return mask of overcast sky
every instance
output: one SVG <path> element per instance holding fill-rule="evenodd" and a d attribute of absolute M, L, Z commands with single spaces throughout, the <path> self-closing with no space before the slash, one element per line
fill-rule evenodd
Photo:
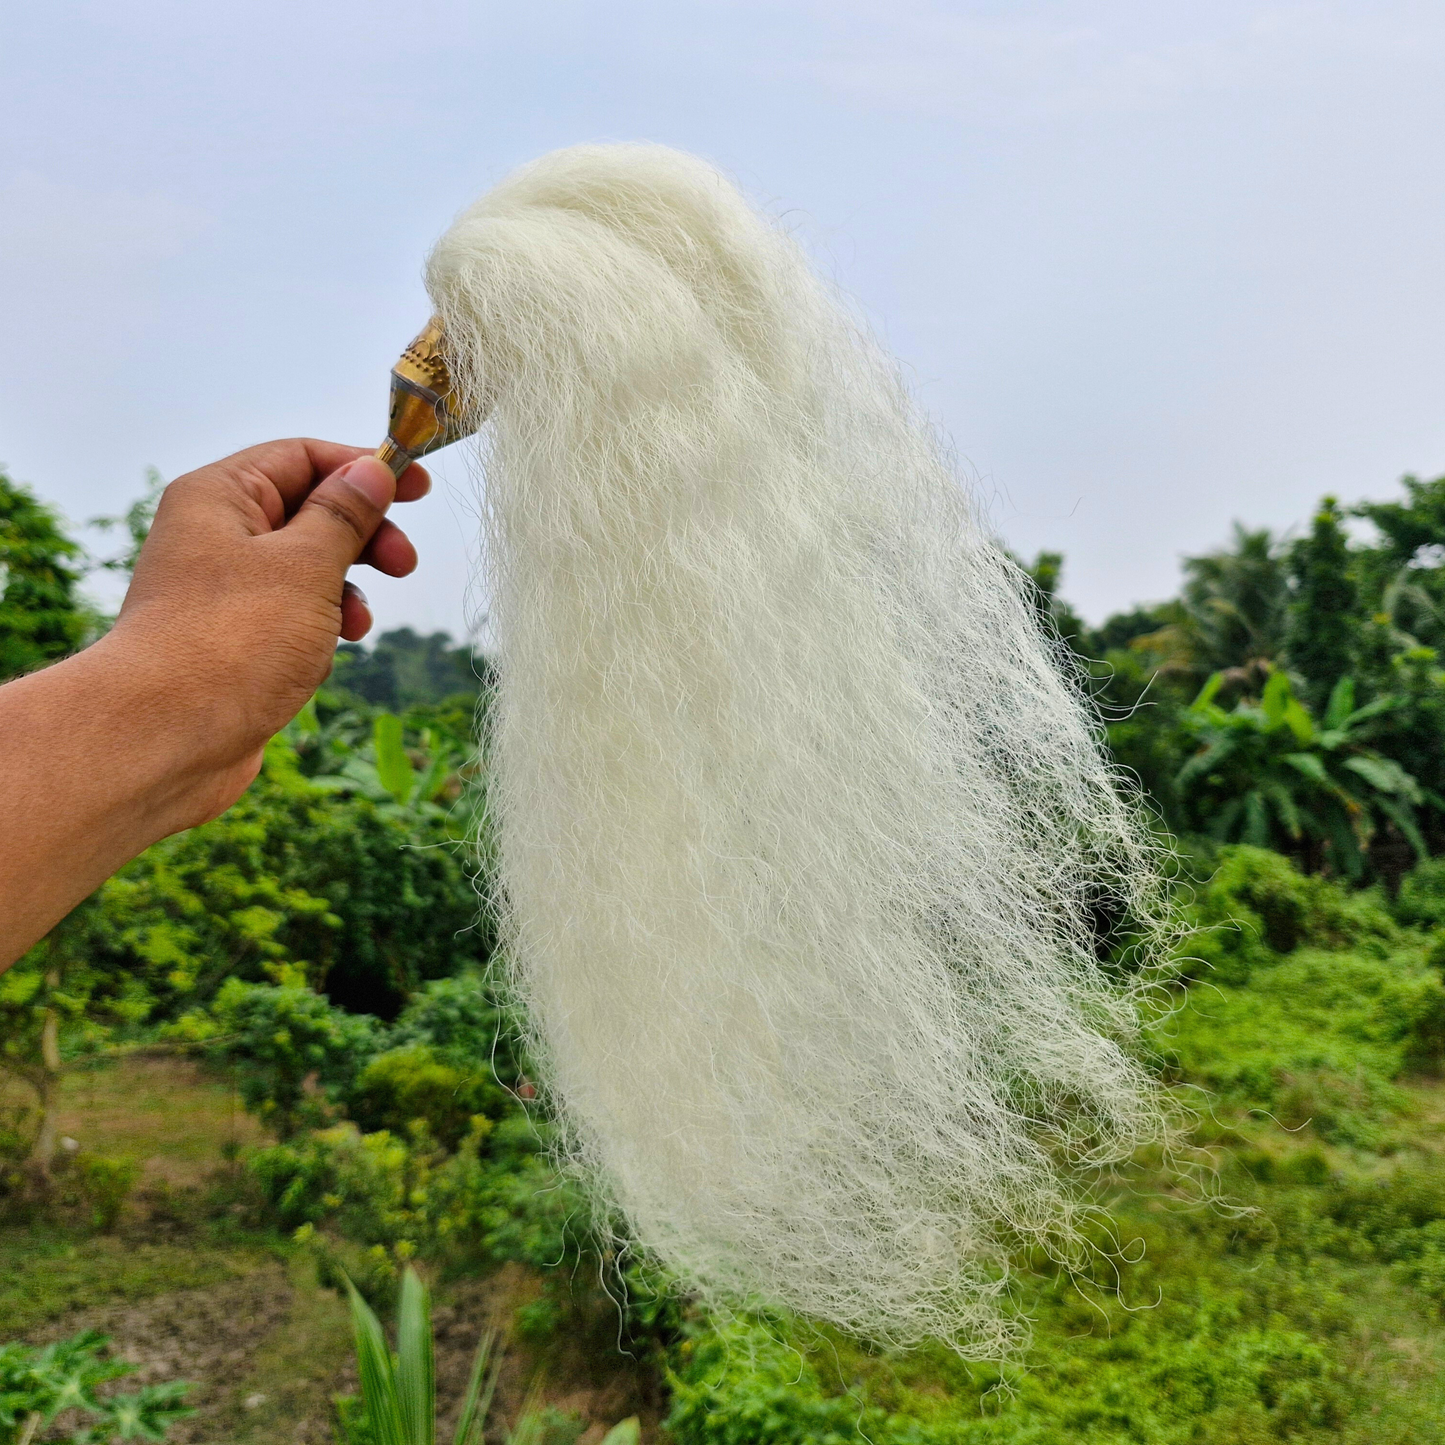
<path fill-rule="evenodd" d="M 583 139 L 650 139 L 693 150 L 723 167 L 800 236 L 896 351 L 1013 548 L 1066 552 L 1065 590 L 1089 619 L 1173 591 L 1180 555 L 1222 542 L 1232 518 L 1284 528 L 1301 522 L 1319 495 L 1389 496 L 1402 472 L 1445 472 L 1445 6 L 1368 0 L 1351 3 L 928 3 L 924 0 L 707 0 L 492 3 L 46 1 L 0 12 L 0 463 L 76 520 L 124 508 L 152 464 L 169 477 L 257 440 L 300 432 L 366 444 L 380 439 L 389 365 L 429 310 L 419 277 L 424 251 L 457 210 L 518 162 Z M 435 495 L 406 514 L 423 566 L 404 583 L 363 577 L 380 625 L 463 630 L 472 525 L 464 460 L 442 453 Z"/>

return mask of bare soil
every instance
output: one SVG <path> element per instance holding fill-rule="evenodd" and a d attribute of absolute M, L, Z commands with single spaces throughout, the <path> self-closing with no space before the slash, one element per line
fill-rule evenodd
<path fill-rule="evenodd" d="M 58 1320 L 33 1336 L 35 1343 L 47 1343 L 93 1327 L 111 1336 L 113 1355 L 138 1367 L 136 1373 L 116 1385 L 121 1390 L 183 1378 L 195 1383 L 189 1401 L 199 1412 L 172 1429 L 167 1439 L 177 1445 L 228 1438 L 216 1429 L 222 1418 L 229 1420 L 241 1410 L 240 1398 L 254 1369 L 257 1350 L 289 1317 L 294 1293 L 279 1262 L 212 1288 L 173 1292 L 139 1303 L 125 1303 L 79 1311 Z M 63 1439 L 63 1431 L 51 1435 Z"/>

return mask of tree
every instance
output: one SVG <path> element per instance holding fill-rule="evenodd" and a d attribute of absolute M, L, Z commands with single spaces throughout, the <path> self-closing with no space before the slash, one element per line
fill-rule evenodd
<path fill-rule="evenodd" d="M 0 978 L 0 1069 L 29 1086 L 35 1093 L 40 1117 L 30 1153 L 30 1164 L 41 1177 L 48 1177 L 58 1143 L 59 1090 L 65 1063 L 64 1045 L 72 1049 L 99 1042 L 108 1030 L 93 1014 L 99 974 L 90 962 L 92 938 L 101 919 L 95 896 L 80 905 Z"/>
<path fill-rule="evenodd" d="M 408 626 L 382 633 L 371 648 L 344 642 L 337 649 L 336 683 L 368 702 L 395 711 L 417 704 L 438 702 L 459 695 L 475 696 L 485 681 L 486 664 L 474 661 L 471 648 L 455 645 L 449 634 L 439 631 L 423 637 Z"/>
<path fill-rule="evenodd" d="M 1424 481 L 1408 475 L 1401 480 L 1406 493 L 1405 502 L 1362 503 L 1352 508 L 1352 514 L 1370 520 L 1380 532 L 1383 544 L 1380 549 L 1396 566 L 1418 558 L 1422 550 L 1439 547 L 1445 543 L 1445 477 Z"/>
<path fill-rule="evenodd" d="M 129 578 L 133 572 L 141 549 L 152 525 L 166 482 L 158 470 L 152 467 L 146 471 L 146 491 L 119 516 L 102 515 L 91 519 L 88 524 L 102 531 L 122 530 L 128 538 L 127 546 L 117 555 L 99 561 L 94 565 L 102 570 L 120 572 Z"/>
<path fill-rule="evenodd" d="M 237 1066 L 241 1091 L 246 1107 L 274 1128 L 283 1141 L 292 1137 L 304 1126 L 323 1122 L 322 1101 L 346 1093 L 379 1046 L 376 1019 L 343 1011 L 305 985 L 299 970 L 282 968 L 276 984 L 249 984 L 232 977 L 218 993 L 208 1019 L 194 1014 L 174 1032 L 203 1042 L 209 1034 L 219 1035 L 214 1046 Z"/>
<path fill-rule="evenodd" d="M 493 929 L 482 911 L 443 809 L 428 800 L 443 769 L 427 757 L 418 770 L 401 745 L 399 718 L 383 728 L 385 770 L 404 801 L 384 789 L 375 763 L 361 777 L 381 790 L 382 803 L 349 790 L 329 791 L 301 774 L 295 749 L 285 735 L 271 741 L 260 778 L 236 805 L 210 823 L 162 841 L 120 870 L 0 979 L 0 1068 L 33 1088 L 40 1108 L 31 1160 L 43 1175 L 54 1157 L 59 1088 L 68 1059 L 128 1035 L 138 1035 L 214 999 L 229 979 L 243 987 L 282 975 L 332 990 L 318 1005 L 331 1019 L 334 1003 L 392 1017 L 427 979 L 447 977 L 483 963 L 493 947 Z M 333 739 L 332 761 L 353 752 Z"/>
<path fill-rule="evenodd" d="M 1276 539 L 1267 529 L 1249 530 L 1236 520 L 1230 546 L 1183 560 L 1184 584 L 1179 600 L 1154 609 L 1155 628 L 1143 628 L 1144 617 L 1137 614 L 1129 646 L 1136 652 L 1153 659 L 1162 681 L 1186 683 L 1192 693 L 1216 672 L 1222 675 L 1221 687 L 1231 696 L 1258 691 L 1284 648 L 1288 582 Z M 1120 629 L 1113 618 L 1099 632 L 1110 635 Z"/>
<path fill-rule="evenodd" d="M 1050 635 L 1056 636 L 1077 653 L 1085 649 L 1088 629 L 1074 609 L 1060 594 L 1064 563 L 1064 554 L 1044 551 L 1038 554 L 1032 564 L 1021 564 L 1034 585 L 1033 600 L 1038 613 Z"/>
<path fill-rule="evenodd" d="M 1420 784 L 1425 805 L 1419 817 L 1421 831 L 1432 854 L 1445 852 L 1445 744 L 1445 674 L 1434 648 L 1415 646 L 1395 655 L 1375 681 L 1385 694 L 1396 698 L 1396 706 L 1382 712 L 1371 727 L 1371 744 L 1383 755 L 1395 761 Z"/>
<path fill-rule="evenodd" d="M 379 805 L 384 815 L 413 822 L 446 816 L 438 800 L 455 800 L 455 783 L 461 760 L 432 730 L 424 730 L 417 754 L 424 762 L 420 769 L 405 745 L 405 727 L 402 717 L 380 711 L 373 720 L 371 745 L 346 751 L 336 772 L 312 776 L 311 783 L 319 790 L 360 795 Z M 309 729 L 310 721 L 300 720 L 301 730 Z"/>
<path fill-rule="evenodd" d="M 83 549 L 65 534 L 58 516 L 28 491 L 0 472 L 0 681 L 23 675 L 80 649 L 97 628 L 98 617 L 77 593 Z"/>
<path fill-rule="evenodd" d="M 1309 536 L 1296 541 L 1289 551 L 1291 592 L 1285 650 L 1290 668 L 1302 679 L 1305 702 L 1322 709 L 1338 679 L 1351 674 L 1356 660 L 1359 593 L 1353 574 L 1349 543 L 1342 525 L 1343 515 L 1335 498 L 1326 496 L 1315 516 Z"/>
<path fill-rule="evenodd" d="M 1278 658 L 1284 641 L 1287 593 L 1287 582 L 1275 539 L 1268 529 L 1249 530 L 1237 521 L 1233 525 L 1232 546 L 1185 560 L 1182 596 L 1192 648 L 1197 663 L 1212 672 L 1233 669 L 1253 672 Z"/>
<path fill-rule="evenodd" d="M 405 807 L 377 782 L 381 802 L 365 790 L 377 778 L 374 762 L 361 778 L 329 783 L 304 776 L 295 744 L 309 724 L 301 719 L 268 744 L 261 777 L 221 818 L 155 845 L 105 886 L 104 905 L 112 926 L 96 959 L 109 979 L 145 978 L 157 999 L 156 1018 L 173 1017 L 180 1008 L 208 1002 L 226 977 L 262 982 L 276 967 L 293 966 L 341 1007 L 391 1018 L 422 983 L 483 963 L 493 947 L 494 929 L 480 905 L 461 845 L 451 834 L 446 811 L 421 796 L 432 773 L 431 759 L 412 769 Z M 342 738 L 332 737 L 322 763 L 341 772 L 356 752 Z"/>

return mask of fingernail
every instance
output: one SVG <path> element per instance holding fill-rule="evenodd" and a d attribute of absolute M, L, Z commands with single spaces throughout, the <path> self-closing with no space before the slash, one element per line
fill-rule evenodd
<path fill-rule="evenodd" d="M 376 507 L 383 510 L 394 500 L 396 482 L 389 468 L 375 456 L 361 456 L 337 471 L 335 477 L 356 489 Z"/>
<path fill-rule="evenodd" d="M 351 593 L 365 606 L 369 606 L 369 601 L 365 593 L 360 587 L 353 583 L 348 583 L 347 585 Z"/>

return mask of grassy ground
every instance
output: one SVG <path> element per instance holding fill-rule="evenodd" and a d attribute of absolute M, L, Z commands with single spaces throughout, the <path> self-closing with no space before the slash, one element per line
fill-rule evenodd
<path fill-rule="evenodd" d="M 131 1160 L 142 1165 L 142 1185 L 161 1183 L 179 1187 L 198 1185 L 218 1165 L 224 1145 L 240 1146 L 262 1138 L 258 1124 L 244 1112 L 234 1089 L 224 1080 L 206 1074 L 191 1060 L 168 1056 L 133 1055 L 70 1070 L 62 1081 L 59 1131 L 90 1153 Z M 29 1090 L 0 1074 L 0 1112 L 30 1104 Z"/>
<path fill-rule="evenodd" d="M 348 1317 L 336 1294 L 318 1289 L 311 1265 L 286 1244 L 197 1229 L 186 1221 L 185 1201 L 204 1187 L 236 1147 L 262 1137 L 227 1085 L 179 1058 L 134 1056 L 94 1068 L 74 1070 L 64 1081 L 60 1130 L 85 1153 L 134 1163 L 140 1167 L 140 1183 L 112 1233 L 42 1219 L 0 1229 L 0 1313 L 5 1335 L 42 1343 L 94 1326 L 113 1336 L 118 1354 L 137 1365 L 140 1384 L 178 1378 L 195 1381 L 192 1399 L 200 1413 L 171 1432 L 173 1442 L 329 1442 L 330 1396 L 353 1385 Z M 14 1107 L 24 1100 L 14 1089 L 0 1107 Z"/>
<path fill-rule="evenodd" d="M 1175 1078 L 1211 1091 L 1195 1142 L 1219 1164 L 1222 1208 L 1192 1201 L 1169 1173 L 1145 1169 L 1108 1201 L 1122 1258 L 1100 1259 L 1092 1277 L 1020 1272 L 1019 1303 L 1036 1327 L 1025 1369 L 970 1368 L 941 1348 L 891 1355 L 818 1330 L 704 1320 L 672 1353 L 675 1438 L 690 1445 L 804 1445 L 816 1441 L 933 1445 L 1408 1445 L 1445 1438 L 1445 1083 L 1420 1072 L 1441 1062 L 1445 989 L 1419 938 L 1368 918 L 1339 944 L 1307 940 L 1285 956 L 1254 947 L 1229 955 L 1160 1031 L 1159 1048 Z M 175 1439 L 263 1445 L 329 1440 L 329 1396 L 352 1385 L 346 1313 L 295 1244 L 187 1220 L 178 1202 L 202 1186 L 235 1144 L 257 1136 L 227 1087 L 180 1060 L 133 1058 L 67 1083 L 64 1128 L 88 1152 L 140 1161 L 146 1182 L 112 1236 L 50 1223 L 0 1231 L 0 1314 L 13 1334 L 41 1340 L 93 1323 L 108 1330 L 149 1379 L 195 1378 L 202 1412 Z M 581 1445 L 648 1399 L 643 1374 L 573 1320 L 547 1337 L 509 1340 L 500 1404 L 511 1419 L 528 1385 L 545 1373 L 548 1401 L 590 1423 Z M 459 1394 L 480 1332 L 510 1326 L 541 1289 L 537 1273 L 512 1265 L 491 1277 L 438 1288 L 438 1378 L 443 1407 Z M 655 1407 L 644 1439 L 660 1441 Z"/>
<path fill-rule="evenodd" d="M 321 1445 L 332 1440 L 332 1395 L 356 1389 L 349 1315 L 337 1293 L 318 1286 L 311 1256 L 287 1240 L 249 1237 L 241 1230 L 197 1226 L 186 1202 L 208 1186 L 237 1146 L 263 1137 L 226 1085 L 182 1058 L 132 1056 L 96 1069 L 73 1072 L 65 1081 L 60 1131 L 86 1153 L 138 1163 L 142 1180 L 113 1232 L 105 1233 L 44 1218 L 0 1228 L 0 1337 L 45 1343 L 91 1327 L 111 1335 L 117 1354 L 140 1367 L 131 1384 L 190 1379 L 198 1414 L 171 1431 L 172 1445 Z M 511 1417 L 540 1376 L 546 1403 L 592 1422 L 578 1445 L 594 1445 L 609 1423 L 638 1408 L 634 1363 L 604 1350 L 585 1360 L 576 1351 L 514 1343 L 507 1349 L 498 1395 L 500 1416 Z M 515 1309 L 536 1296 L 540 1284 L 532 1272 L 510 1265 L 494 1278 L 440 1284 L 434 1293 L 438 1392 L 445 1437 L 483 1331 L 494 1328 L 506 1333 Z M 24 1104 L 23 1094 L 0 1092 L 0 1110 Z"/>

